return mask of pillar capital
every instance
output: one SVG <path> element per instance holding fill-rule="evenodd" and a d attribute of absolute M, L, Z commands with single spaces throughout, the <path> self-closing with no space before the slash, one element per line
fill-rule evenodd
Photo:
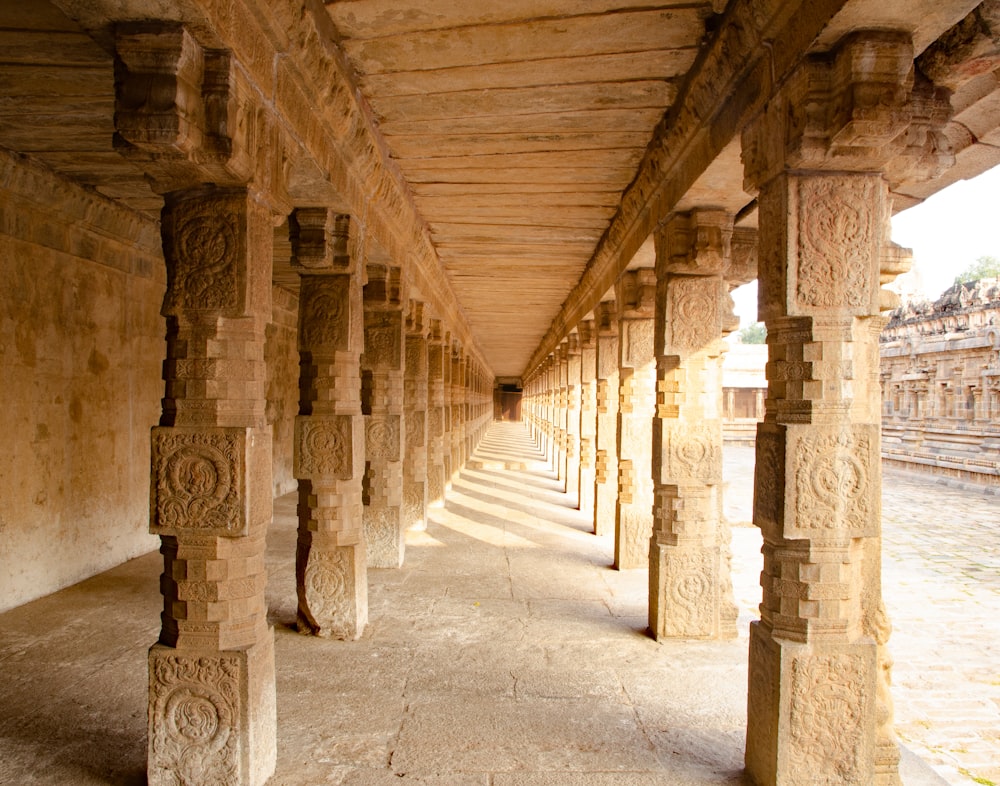
<path fill-rule="evenodd" d="M 895 31 L 861 31 L 844 38 L 833 51 L 808 57 L 757 117 L 744 130 L 742 140 L 746 190 L 751 194 L 782 171 L 815 170 L 832 172 L 889 171 L 891 181 L 916 174 L 930 177 L 951 165 L 954 159 L 940 130 L 950 113 L 946 92 L 913 73 L 914 52 L 909 34 Z"/>
<path fill-rule="evenodd" d="M 402 310 L 407 299 L 406 288 L 401 269 L 397 266 L 384 262 L 369 262 L 365 266 L 367 279 L 364 288 L 364 302 L 366 310 L 384 310 L 397 311 Z"/>
<path fill-rule="evenodd" d="M 658 278 L 666 274 L 701 275 L 719 275 L 723 273 L 731 255 L 731 242 L 733 234 L 733 215 L 724 210 L 702 209 L 688 212 L 671 214 L 656 236 L 656 273 Z"/>
<path fill-rule="evenodd" d="M 610 336 L 617 335 L 618 331 L 618 318 L 617 305 L 615 300 L 607 300 L 599 303 L 595 310 L 595 326 L 598 336 Z"/>
<path fill-rule="evenodd" d="M 167 193 L 199 183 L 214 183 L 221 186 L 249 185 L 282 216 L 292 208 L 286 189 L 289 161 L 283 132 L 271 113 L 264 110 L 249 81 L 228 50 L 203 47 L 185 26 L 175 21 L 120 22 L 115 28 L 115 148 L 147 173 L 156 192 Z"/>
<path fill-rule="evenodd" d="M 642 268 L 634 270 L 626 270 L 621 276 L 615 286 L 615 293 L 618 315 L 621 320 L 638 319 L 652 319 L 655 308 L 656 275 L 653 268 Z"/>
<path fill-rule="evenodd" d="M 351 274 L 364 262 L 363 241 L 360 235 L 358 222 L 352 221 L 350 216 L 325 207 L 296 207 L 289 216 L 289 239 L 291 247 L 291 266 L 300 272 Z"/>
<path fill-rule="evenodd" d="M 579 345 L 582 350 L 593 350 L 596 346 L 597 336 L 596 319 L 585 319 L 580 322 L 577 327 L 577 332 L 579 339 Z"/>
<path fill-rule="evenodd" d="M 746 227 L 734 228 L 730 244 L 730 254 L 724 269 L 723 274 L 730 289 L 746 284 L 756 279 L 758 275 L 758 234 L 756 228 Z"/>
<path fill-rule="evenodd" d="M 406 330 L 407 336 L 420 337 L 426 340 L 429 338 L 430 330 L 430 320 L 428 310 L 423 302 L 419 300 L 410 298 L 407 303 L 406 314 Z"/>

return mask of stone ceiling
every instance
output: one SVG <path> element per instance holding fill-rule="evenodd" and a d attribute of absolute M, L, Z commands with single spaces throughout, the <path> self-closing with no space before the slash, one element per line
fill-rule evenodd
<path fill-rule="evenodd" d="M 392 155 L 396 159 L 469 322 L 496 374 L 518 376 L 594 251 L 640 161 L 656 125 L 677 95 L 678 83 L 692 66 L 713 14 L 712 4 L 659 0 L 513 0 L 502 3 L 459 3 L 452 0 L 353 0 L 326 4 L 340 41 Z"/>
<path fill-rule="evenodd" d="M 1000 0 L 746 0 L 691 2 L 672 0 L 510 0 L 490 3 L 443 0 L 56 0 L 52 3 L 0 0 L 0 146 L 30 157 L 78 183 L 155 218 L 162 202 L 140 170 L 114 149 L 114 21 L 167 18 L 187 24 L 204 46 L 230 47 L 257 85 L 261 99 L 299 147 L 294 153 L 308 174 L 293 197 L 296 204 L 321 204 L 365 215 L 382 253 L 412 264 L 415 294 L 425 297 L 470 351 L 497 377 L 519 377 L 587 314 L 637 253 L 667 212 L 709 205 L 739 214 L 744 224 L 754 224 L 752 196 L 743 193 L 738 126 L 764 97 L 733 101 L 755 79 L 778 79 L 806 47 L 822 52 L 852 29 L 904 29 L 912 33 L 922 69 L 950 91 L 953 116 L 943 132 L 957 162 L 942 178 L 894 185 L 895 210 L 916 203 L 955 180 L 976 175 L 1000 161 Z M 786 34 L 793 47 L 758 48 L 740 64 L 715 33 L 757 13 L 771 14 L 771 28 L 758 32 L 766 42 Z M 730 69 L 725 89 L 712 94 L 706 63 Z M 318 62 L 335 71 L 342 87 L 324 94 L 321 73 L 309 69 Z M 276 282 L 297 280 L 287 264 L 287 248 L 276 248 Z M 329 119 L 339 112 L 353 114 L 349 139 Z M 379 172 L 379 194 L 362 173 Z M 679 116 L 690 122 L 682 134 L 670 124 Z M 315 203 L 315 185 L 333 196 Z"/>

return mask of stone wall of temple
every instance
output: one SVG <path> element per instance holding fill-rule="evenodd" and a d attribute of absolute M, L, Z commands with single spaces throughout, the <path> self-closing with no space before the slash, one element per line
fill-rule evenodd
<path fill-rule="evenodd" d="M 987 279 L 952 286 L 935 302 L 913 302 L 895 311 L 881 336 L 880 350 L 883 403 L 883 459 L 887 462 L 940 475 L 1000 487 L 1000 279 Z"/>
<path fill-rule="evenodd" d="M 9 459 L 0 473 L 0 612 L 47 594 L 157 547 L 157 540 L 149 534 L 149 472 L 150 428 L 158 422 L 163 391 L 164 326 L 160 312 L 166 282 L 158 223 L 82 189 L 17 156 L 0 151 L 0 281 L 0 371 L 4 384 L 0 407 L 0 427 Z M 298 405 L 297 297 L 284 288 L 272 288 L 273 322 L 267 327 L 267 419 L 273 430 L 273 484 L 276 497 L 297 488 L 292 469 L 292 433 Z"/>
<path fill-rule="evenodd" d="M 165 334 L 160 309 L 166 284 L 158 225 L 14 155 L 0 151 L 0 366 L 0 425 L 6 457 L 0 475 L 0 610 L 15 607 L 155 548 L 158 540 L 149 534 L 150 427 L 159 420 Z"/>

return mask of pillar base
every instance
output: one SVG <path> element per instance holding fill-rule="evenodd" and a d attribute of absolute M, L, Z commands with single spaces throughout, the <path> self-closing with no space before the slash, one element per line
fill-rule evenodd
<path fill-rule="evenodd" d="M 871 639 L 860 639 L 851 644 L 796 643 L 772 638 L 760 622 L 753 622 L 750 633 L 748 715 L 746 758 L 747 771 L 758 786 L 826 786 L 875 783 L 876 645 Z"/>
<path fill-rule="evenodd" d="M 149 786 L 176 786 L 180 784 L 223 784 L 227 786 L 262 786 L 274 772 L 276 760 L 276 715 L 273 629 L 269 629 L 263 640 L 244 649 L 227 651 L 179 650 L 156 643 L 149 651 L 148 765 L 147 770 Z"/>
<path fill-rule="evenodd" d="M 355 640 L 361 636 L 368 621 L 367 564 L 364 544 L 338 545 L 319 545 L 310 538 L 304 540 L 300 532 L 297 557 L 297 581 L 299 599 L 297 624 L 300 632 L 345 640 Z"/>
<path fill-rule="evenodd" d="M 736 622 L 738 610 L 732 600 L 730 583 L 723 575 L 720 548 L 696 545 L 676 546 L 658 544 L 654 538 L 650 543 L 649 564 L 649 628 L 654 638 L 731 639 L 737 636 Z"/>

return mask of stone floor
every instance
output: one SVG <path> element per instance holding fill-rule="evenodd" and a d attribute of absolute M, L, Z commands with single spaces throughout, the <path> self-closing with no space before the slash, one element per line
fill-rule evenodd
<path fill-rule="evenodd" d="M 589 522 L 569 505 L 552 473 L 539 464 L 518 424 L 496 425 L 425 531 L 409 533 L 405 568 L 370 571 L 371 624 L 360 642 L 346 643 L 301 636 L 294 631 L 294 497 L 278 499 L 269 542 L 269 606 L 275 628 L 279 726 L 276 786 L 362 785 L 408 782 L 450 786 L 628 786 L 741 783 L 746 681 L 746 627 L 759 600 L 759 534 L 742 526 L 734 532 L 735 588 L 742 606 L 739 641 L 655 643 L 645 635 L 646 571 L 610 571 L 611 541 L 589 535 Z M 157 634 L 159 554 L 153 553 L 0 617 L 0 784 L 144 784 L 146 650 Z M 969 495 L 943 496 L 925 480 L 897 480 L 887 477 L 887 595 L 896 619 L 897 710 L 908 747 L 918 750 L 955 783 L 971 783 L 958 768 L 987 779 L 998 757 L 961 760 L 958 745 L 975 752 L 1000 726 L 996 721 L 996 530 L 988 508 Z M 736 522 L 748 519 L 752 450 L 728 457 L 729 515 Z M 905 786 L 943 783 L 920 759 L 905 753 Z M 896 488 L 928 509 L 895 515 L 889 502 Z M 934 522 L 951 531 L 948 543 L 936 543 L 910 524 Z M 961 579 L 951 577 L 942 553 L 963 553 Z M 992 588 L 975 576 L 979 567 L 994 571 Z M 980 524 L 980 539 L 969 531 L 969 520 Z"/>

